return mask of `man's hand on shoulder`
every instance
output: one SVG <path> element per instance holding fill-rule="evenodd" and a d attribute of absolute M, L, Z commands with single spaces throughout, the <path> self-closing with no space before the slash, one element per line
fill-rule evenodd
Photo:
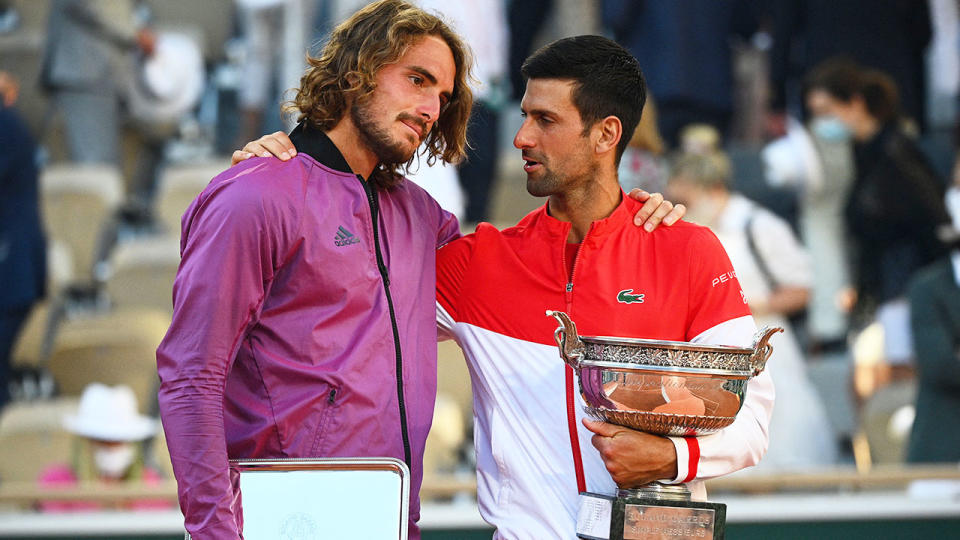
<path fill-rule="evenodd" d="M 232 155 L 231 165 L 235 165 L 240 162 L 253 157 L 269 157 L 273 156 L 285 161 L 292 159 L 297 153 L 296 149 L 287 134 L 281 130 L 271 134 L 265 135 L 254 141 L 249 142 L 240 150 L 234 151 Z"/>
<path fill-rule="evenodd" d="M 671 202 L 664 199 L 663 195 L 656 193 L 652 194 L 638 188 L 629 191 L 628 196 L 644 204 L 634 217 L 634 225 L 643 227 L 647 232 L 651 232 L 657 228 L 661 222 L 667 226 L 671 226 L 681 219 L 686 213 L 686 207 L 682 204 L 675 205 Z"/>
<path fill-rule="evenodd" d="M 674 478 L 677 474 L 677 459 L 676 450 L 672 442 L 667 438 L 603 422 L 583 419 L 584 427 L 595 433 L 591 442 L 600 454 L 608 471 L 615 482 L 621 489 L 635 488 L 654 481 Z"/>

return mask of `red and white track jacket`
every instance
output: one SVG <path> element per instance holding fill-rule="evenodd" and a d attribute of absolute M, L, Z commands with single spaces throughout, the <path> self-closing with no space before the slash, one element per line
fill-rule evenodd
<path fill-rule="evenodd" d="M 456 339 L 464 351 L 471 373 L 474 404 L 479 506 L 483 518 L 498 528 L 495 537 L 515 539 L 574 538 L 579 491 L 614 494 L 616 487 L 580 421 L 585 415 L 573 371 L 561 361 L 553 336 L 557 323 L 544 315 L 547 309 L 566 311 L 574 320 L 581 334 L 660 339 L 743 346 L 751 345 L 755 326 L 732 267 L 720 243 L 708 228 L 684 222 L 648 233 L 631 224 L 640 204 L 625 196 L 610 217 L 593 223 L 577 254 L 570 281 L 566 273 L 566 240 L 571 224 L 548 216 L 546 205 L 526 216 L 517 226 L 501 231 L 487 224 L 437 251 L 438 318 L 441 336 Z M 674 440 L 680 472 L 674 482 L 688 481 L 696 499 L 705 497 L 702 481 L 756 464 L 765 451 L 774 395 L 771 377 L 765 372 L 749 382 L 745 402 L 735 423 L 712 436 Z"/>

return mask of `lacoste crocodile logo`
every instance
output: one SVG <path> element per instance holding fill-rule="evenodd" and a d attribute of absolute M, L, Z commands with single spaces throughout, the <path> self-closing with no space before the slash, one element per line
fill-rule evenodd
<path fill-rule="evenodd" d="M 632 294 L 634 289 L 626 289 L 619 292 L 617 296 L 617 301 L 620 303 L 630 304 L 633 303 L 643 303 L 644 301 L 645 294 Z"/>

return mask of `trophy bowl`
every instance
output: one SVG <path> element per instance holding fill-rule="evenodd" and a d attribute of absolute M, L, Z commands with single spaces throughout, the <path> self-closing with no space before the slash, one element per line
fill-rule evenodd
<path fill-rule="evenodd" d="M 696 344 L 684 342 L 597 336 L 579 336 L 573 321 L 563 312 L 547 311 L 547 315 L 555 317 L 561 324 L 554 333 L 561 356 L 579 375 L 581 393 L 589 415 L 596 419 L 654 434 L 669 436 L 697 436 L 711 434 L 731 424 L 742 406 L 748 380 L 762 372 L 771 353 L 770 336 L 784 329 L 777 327 L 765 327 L 756 334 L 752 348 Z"/>

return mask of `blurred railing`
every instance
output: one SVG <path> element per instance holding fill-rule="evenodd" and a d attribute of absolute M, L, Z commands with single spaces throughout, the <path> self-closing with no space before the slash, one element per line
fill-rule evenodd
<path fill-rule="evenodd" d="M 947 480 L 960 481 L 960 465 L 940 466 L 894 466 L 874 467 L 868 472 L 859 472 L 853 467 L 832 468 L 806 472 L 741 474 L 712 480 L 707 483 L 709 493 L 737 493 L 746 495 L 782 492 L 835 491 L 852 492 L 906 488 L 912 482 L 920 480 Z M 138 499 L 177 499 L 176 482 L 167 481 L 159 484 L 149 486 L 141 485 L 83 485 L 67 488 L 43 488 L 31 483 L 0 483 L 0 505 L 31 506 L 43 501 L 82 501 L 111 504 Z M 421 489 L 421 498 L 425 500 L 450 498 L 459 495 L 476 496 L 476 481 L 474 477 L 426 476 Z"/>

